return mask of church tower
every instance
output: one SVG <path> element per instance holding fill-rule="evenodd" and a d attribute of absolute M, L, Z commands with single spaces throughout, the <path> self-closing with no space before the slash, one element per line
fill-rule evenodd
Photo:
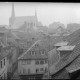
<path fill-rule="evenodd" d="M 36 7 L 35 10 L 35 17 L 36 19 L 35 24 L 35 28 L 37 28 L 38 21 L 37 16 Z"/>
<path fill-rule="evenodd" d="M 14 22 L 15 18 L 15 14 L 14 7 L 14 3 L 12 1 L 12 10 L 10 20 L 9 25 L 12 26 Z"/>

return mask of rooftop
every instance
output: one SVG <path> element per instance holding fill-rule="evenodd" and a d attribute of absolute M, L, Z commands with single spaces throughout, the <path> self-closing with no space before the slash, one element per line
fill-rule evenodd
<path fill-rule="evenodd" d="M 52 69 L 50 73 L 52 74 L 50 75 L 53 75 L 58 72 L 58 71 L 62 69 L 70 63 L 74 61 L 72 60 L 75 60 L 79 55 L 80 57 L 80 44 L 77 44 L 73 51 L 72 51 L 70 55 L 66 56 L 67 54 L 61 59 L 60 60 L 57 64 L 52 66 Z"/>
<path fill-rule="evenodd" d="M 59 42 L 54 45 L 55 46 L 65 46 L 69 43 L 67 42 Z"/>
<path fill-rule="evenodd" d="M 72 62 L 66 69 L 69 73 L 76 72 L 74 71 L 80 70 L 80 56 Z"/>
<path fill-rule="evenodd" d="M 74 46 L 63 46 L 58 48 L 57 50 L 61 51 L 68 50 L 73 50 L 75 48 L 75 44 Z"/>
<path fill-rule="evenodd" d="M 18 59 L 43 59 L 47 58 L 47 53 L 46 55 L 47 51 L 46 52 L 47 47 L 46 42 L 45 42 L 41 40 L 37 40 L 26 52 L 21 55 Z M 41 55 L 40 52 L 40 51 L 44 51 L 45 53 L 45 55 Z M 34 51 L 35 53 L 35 55 L 31 55 L 32 52 L 30 51 Z"/>
<path fill-rule="evenodd" d="M 1 60 L 9 54 L 10 53 L 6 52 L 7 51 L 3 49 L 0 53 L 0 60 Z"/>

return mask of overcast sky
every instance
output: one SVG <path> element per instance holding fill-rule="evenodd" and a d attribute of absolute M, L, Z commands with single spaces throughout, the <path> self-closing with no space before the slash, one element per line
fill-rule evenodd
<path fill-rule="evenodd" d="M 47 27 L 50 23 L 55 22 L 60 22 L 65 24 L 66 25 L 68 23 L 80 23 L 80 3 L 37 3 L 33 2 L 35 3 L 24 2 L 26 3 L 22 2 L 16 2 L 15 4 L 14 2 L 15 10 L 15 15 L 18 16 L 30 16 L 35 15 L 35 9 L 36 7 L 37 16 L 39 21 L 41 21 L 43 25 L 47 25 Z M 9 22 L 9 18 L 11 15 L 11 10 L 12 8 L 11 4 L 12 6 L 11 2 L 0 2 L 0 25 L 7 24 L 8 26 Z"/>

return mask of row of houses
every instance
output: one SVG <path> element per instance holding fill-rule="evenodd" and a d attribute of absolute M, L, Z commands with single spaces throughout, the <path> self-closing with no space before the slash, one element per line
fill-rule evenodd
<path fill-rule="evenodd" d="M 54 45 L 59 47 L 57 49 L 57 51 L 59 51 L 61 58 L 60 56 L 60 60 L 54 65 L 54 63 L 52 67 L 51 65 L 50 71 L 51 73 L 50 74 L 53 79 L 76 79 L 79 75 L 80 71 L 79 66 L 80 52 L 79 54 L 80 50 L 80 45 L 79 41 L 78 44 L 74 45 L 70 45 L 70 43 L 65 43 L 64 46 L 60 47 L 58 46 L 60 45 L 63 43 L 59 44 L 61 43 Z"/>
<path fill-rule="evenodd" d="M 49 51 L 45 50 L 46 48 L 39 45 L 40 40 L 38 41 L 37 41 L 24 53 L 18 58 L 18 73 L 19 75 L 22 79 L 27 78 L 25 79 L 30 78 L 42 78 L 46 73 L 50 73 L 49 76 L 50 74 L 51 78 L 56 79 L 68 79 L 72 78 L 71 75 L 72 77 L 72 73 L 78 70 L 79 70 L 78 60 L 80 59 L 79 56 L 80 55 L 79 50 L 80 50 L 79 47 L 80 45 L 79 44 L 75 45 L 68 45 L 69 43 L 65 41 L 66 42 L 60 42 L 56 44 L 55 43 L 53 49 L 48 52 Z"/>

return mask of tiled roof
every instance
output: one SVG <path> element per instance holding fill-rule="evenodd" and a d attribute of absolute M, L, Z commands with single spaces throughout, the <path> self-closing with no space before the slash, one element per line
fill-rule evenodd
<path fill-rule="evenodd" d="M 21 39 L 27 39 L 28 41 L 35 37 L 36 37 L 36 33 L 32 32 L 34 33 L 24 32 L 16 32 L 16 35 Z"/>
<path fill-rule="evenodd" d="M 26 55 L 28 51 L 29 52 L 32 48 L 33 47 L 34 47 L 36 43 L 37 43 L 41 40 L 39 40 L 35 42 L 25 53 L 21 55 L 18 59 L 20 59 Z"/>
<path fill-rule="evenodd" d="M 80 69 L 80 56 L 72 62 L 66 69 L 69 73 L 71 73 Z"/>
<path fill-rule="evenodd" d="M 77 58 L 80 54 L 80 44 L 76 45 L 76 46 L 73 51 L 72 53 L 71 51 L 71 54 L 65 57 L 62 57 L 64 58 L 60 60 L 54 67 L 54 64 L 52 69 L 54 70 L 50 73 L 52 74 L 56 74 L 55 73 L 62 69 L 74 60 L 76 59 L 76 56 Z"/>
<path fill-rule="evenodd" d="M 67 36 L 62 39 L 69 41 L 69 45 L 75 45 L 77 42 L 78 41 L 80 40 L 80 29 L 74 32 L 68 36 Z"/>
<path fill-rule="evenodd" d="M 0 60 L 1 60 L 10 53 L 6 52 L 6 50 L 2 50 L 0 53 Z"/>
<path fill-rule="evenodd" d="M 6 33 L 7 37 L 8 38 L 19 39 L 19 38 L 14 32 L 10 31 L 9 31 Z"/>
<path fill-rule="evenodd" d="M 21 58 L 18 59 L 43 59 L 47 58 L 47 54 L 46 53 L 47 53 L 45 49 L 47 49 L 43 46 L 44 44 L 41 45 L 42 41 L 41 43 L 41 40 L 39 40 L 36 42 L 26 51 L 25 56 L 24 56 Z M 40 50 L 44 50 L 45 52 L 45 55 L 41 55 L 40 52 Z M 35 51 L 35 55 L 30 55 L 30 51 Z"/>
<path fill-rule="evenodd" d="M 45 38 L 38 41 L 39 42 L 36 41 L 24 54 L 24 55 L 28 53 L 26 52 L 29 52 L 32 48 L 33 50 L 33 46 L 37 44 L 39 45 L 38 48 L 41 49 L 41 48 L 45 49 L 46 52 L 48 52 L 54 48 L 54 44 L 62 39 L 59 37 L 56 38 L 55 36 L 56 39 L 55 40 L 53 36 L 52 35 L 49 39 L 49 37 L 45 37 Z M 35 46 L 34 49 L 36 49 Z M 59 38 L 59 39 L 58 40 L 58 38 Z M 20 58 L 20 57 L 19 56 L 19 58 Z"/>

